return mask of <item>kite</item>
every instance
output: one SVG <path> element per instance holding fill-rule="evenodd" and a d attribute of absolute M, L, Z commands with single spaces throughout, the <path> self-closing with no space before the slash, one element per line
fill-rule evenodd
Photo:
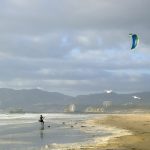
<path fill-rule="evenodd" d="M 130 34 L 128 35 L 132 37 L 132 43 L 131 50 L 136 48 L 136 47 L 139 42 L 139 37 L 135 34 L 131 34 L 133 33 Z"/>

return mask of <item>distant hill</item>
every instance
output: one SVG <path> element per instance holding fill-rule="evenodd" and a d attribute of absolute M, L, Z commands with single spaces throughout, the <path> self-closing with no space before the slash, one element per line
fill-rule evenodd
<path fill-rule="evenodd" d="M 113 92 L 111 93 L 102 93 L 94 94 L 84 95 L 80 95 L 75 98 L 76 99 L 75 103 L 78 104 L 83 104 L 87 103 L 85 104 L 92 105 L 90 104 L 96 105 L 103 102 L 104 101 L 113 101 L 111 102 L 115 105 L 120 105 L 125 104 L 129 102 L 133 102 L 137 100 L 133 98 L 133 96 L 137 96 L 137 97 L 141 98 L 141 103 L 146 104 L 150 104 L 150 92 L 133 93 L 127 94 L 120 94 Z"/>
<path fill-rule="evenodd" d="M 77 111 L 81 111 L 87 107 L 90 106 L 98 106 L 102 105 L 105 101 L 111 101 L 113 105 L 117 106 L 130 105 L 136 105 L 137 103 L 141 105 L 150 105 L 150 92 L 146 92 L 127 94 L 119 94 L 114 92 L 108 93 L 100 93 L 84 95 L 81 95 L 74 97 L 66 95 L 56 92 L 49 92 L 37 89 L 33 89 L 25 90 L 26 89 L 18 90 L 4 88 L 0 88 L 0 110 L 3 111 L 7 111 L 5 112 L 11 111 L 16 112 L 14 111 L 16 108 L 17 112 L 19 110 L 23 112 L 63 112 L 64 108 L 68 105 L 71 104 L 75 104 L 77 107 Z M 140 100 L 133 98 L 133 96 L 136 96 L 141 98 Z"/>
<path fill-rule="evenodd" d="M 62 111 L 63 109 L 62 110 L 58 109 L 60 105 L 65 104 L 67 104 L 73 97 L 65 95 L 60 93 L 54 92 L 49 92 L 37 89 L 23 90 L 15 90 L 11 89 L 1 88 L 0 91 L 0 109 L 5 110 L 10 110 L 16 108 L 21 108 L 27 111 L 35 112 L 40 111 L 47 111 L 47 109 L 54 111 Z"/>

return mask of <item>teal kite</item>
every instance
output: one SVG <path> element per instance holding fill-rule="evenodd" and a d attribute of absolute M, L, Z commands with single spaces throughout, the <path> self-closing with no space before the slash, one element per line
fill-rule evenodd
<path fill-rule="evenodd" d="M 129 34 L 132 38 L 132 43 L 131 50 L 134 49 L 135 49 L 139 42 L 139 36 L 138 38 L 137 34 L 131 34 L 133 33 Z"/>

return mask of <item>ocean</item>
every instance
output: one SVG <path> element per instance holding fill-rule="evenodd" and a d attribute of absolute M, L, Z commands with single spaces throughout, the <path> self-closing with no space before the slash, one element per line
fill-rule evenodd
<path fill-rule="evenodd" d="M 48 114 L 42 114 L 45 118 L 45 124 L 43 128 L 40 123 L 41 122 L 38 122 L 40 115 L 41 114 L 0 114 L 0 150 L 41 150 L 41 147 L 43 147 L 47 144 L 52 144 L 56 143 L 57 144 L 74 143 L 87 141 L 93 137 L 93 133 L 88 132 L 84 132 L 75 127 L 75 125 L 80 124 L 78 123 L 85 121 L 83 120 L 91 119 L 94 117 L 103 117 L 106 115 L 86 114 L 54 114 L 50 113 Z M 106 133 L 104 131 L 100 132 L 94 133 L 94 136 L 106 136 L 112 134 L 110 133 Z"/>

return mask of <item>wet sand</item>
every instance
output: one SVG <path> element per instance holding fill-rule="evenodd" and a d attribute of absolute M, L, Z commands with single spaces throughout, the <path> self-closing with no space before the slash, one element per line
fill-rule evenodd
<path fill-rule="evenodd" d="M 106 117 L 102 119 L 96 118 L 91 119 L 93 120 L 87 120 L 75 127 L 79 128 L 84 132 L 98 132 L 98 130 L 103 128 L 105 129 L 112 130 L 114 133 L 110 136 L 105 138 L 99 137 L 94 137 L 94 133 L 93 135 L 93 139 L 90 140 L 86 142 L 82 143 L 63 144 L 55 145 L 46 145 L 44 149 L 45 150 L 49 149 L 74 150 L 124 150 L 150 150 L 150 114 L 134 114 L 128 115 L 130 114 L 126 115 L 111 115 Z"/>

